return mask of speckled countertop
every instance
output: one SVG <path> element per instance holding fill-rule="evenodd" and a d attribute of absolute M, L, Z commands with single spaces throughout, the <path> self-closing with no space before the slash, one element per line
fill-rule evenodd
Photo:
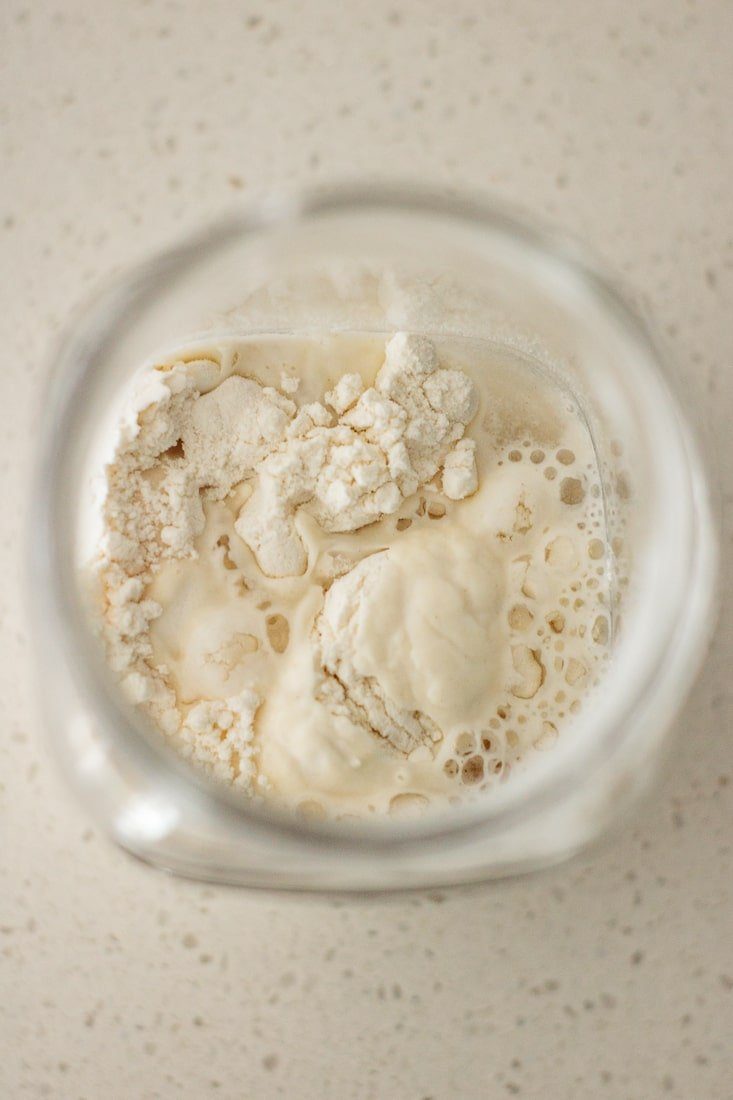
<path fill-rule="evenodd" d="M 276 184 L 394 176 L 474 188 L 504 197 L 582 236 L 625 278 L 636 299 L 652 310 L 676 355 L 718 461 L 725 505 L 731 499 L 733 138 L 731 132 L 733 8 L 726 0 L 475 1 L 381 2 L 35 0 L 5 0 L 0 17 L 3 46 L 0 209 L 3 367 L 1 452 L 0 885 L 0 1096 L 128 1100 L 182 1097 L 428 1100 L 490 1097 L 728 1100 L 733 1094 L 730 1036 L 733 1025 L 731 678 L 732 618 L 729 602 L 703 676 L 681 719 L 677 747 L 656 791 L 616 838 L 555 872 L 489 887 L 379 901 L 311 900 L 220 890 L 167 878 L 131 861 L 92 830 L 48 764 L 33 716 L 27 633 L 18 586 L 27 477 L 46 355 L 55 334 L 96 280 L 232 203 Z"/>

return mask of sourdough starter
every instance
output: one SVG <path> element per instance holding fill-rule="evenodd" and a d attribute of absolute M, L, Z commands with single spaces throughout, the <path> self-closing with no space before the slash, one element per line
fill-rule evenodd
<path fill-rule="evenodd" d="M 589 432 L 571 396 L 526 359 L 491 345 L 397 333 L 389 337 L 353 334 L 259 338 L 189 346 L 140 370 L 103 476 L 100 537 L 92 559 L 98 618 L 108 660 L 125 694 L 194 765 L 249 797 L 264 798 L 314 817 L 411 813 L 482 795 L 555 744 L 597 680 L 611 635 L 611 586 L 599 479 Z"/>

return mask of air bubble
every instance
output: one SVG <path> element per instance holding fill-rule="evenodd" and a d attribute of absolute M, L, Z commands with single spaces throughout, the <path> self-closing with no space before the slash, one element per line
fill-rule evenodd
<path fill-rule="evenodd" d="M 458 735 L 455 740 L 455 750 L 458 755 L 463 756 L 467 756 L 474 752 L 476 747 L 476 741 L 472 732 L 463 732 Z"/>
<path fill-rule="evenodd" d="M 546 620 L 552 631 L 556 634 L 558 634 L 562 632 L 565 626 L 565 618 L 561 612 L 557 611 L 549 614 L 546 618 Z"/>
<path fill-rule="evenodd" d="M 287 619 L 282 614 L 276 614 L 268 617 L 266 621 L 266 626 L 268 639 L 272 648 L 275 652 L 280 654 L 284 652 L 288 646 L 290 629 Z"/>
<path fill-rule="evenodd" d="M 422 816 L 425 812 L 429 804 L 429 800 L 424 796 L 416 793 L 406 792 L 394 796 L 390 801 L 388 811 L 390 816 L 400 818 L 412 818 Z"/>
<path fill-rule="evenodd" d="M 224 534 L 218 538 L 216 545 L 219 548 L 223 549 L 222 559 L 225 569 L 232 571 L 237 570 L 237 565 L 230 555 L 230 541 L 228 535 Z"/>
<path fill-rule="evenodd" d="M 517 631 L 524 631 L 528 629 L 533 620 L 533 616 L 530 610 L 524 604 L 516 604 L 510 610 L 508 614 L 508 621 L 511 628 Z"/>
<path fill-rule="evenodd" d="M 535 749 L 544 751 L 552 747 L 557 740 L 558 734 L 557 728 L 552 722 L 545 720 L 542 724 L 542 730 L 540 734 L 533 743 Z"/>
<path fill-rule="evenodd" d="M 588 669 L 582 662 L 575 658 L 570 658 L 565 674 L 565 680 L 572 687 L 586 676 Z"/>
<path fill-rule="evenodd" d="M 565 477 L 560 484 L 560 498 L 562 502 L 570 506 L 579 504 L 584 500 L 585 491 L 579 478 Z"/>
<path fill-rule="evenodd" d="M 461 770 L 461 778 L 464 784 L 470 785 L 478 782 L 483 779 L 485 766 L 483 757 L 477 754 L 469 758 L 464 764 Z"/>

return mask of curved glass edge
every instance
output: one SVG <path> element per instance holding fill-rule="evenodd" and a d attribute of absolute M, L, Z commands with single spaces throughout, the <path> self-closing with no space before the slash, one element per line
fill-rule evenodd
<path fill-rule="evenodd" d="M 160 282 L 181 263 L 191 262 L 201 247 L 214 247 L 235 232 L 242 234 L 274 224 L 281 226 L 290 219 L 359 207 L 393 208 L 407 216 L 417 208 L 427 213 L 477 219 L 550 254 L 556 261 L 573 266 L 575 273 L 612 304 L 649 344 L 657 370 L 661 373 L 661 359 L 645 325 L 636 318 L 606 279 L 595 270 L 578 248 L 556 234 L 538 230 L 515 220 L 508 212 L 471 200 L 445 200 L 431 193 L 398 188 L 370 189 L 345 188 L 268 203 L 255 218 L 235 214 L 125 276 L 78 320 L 57 357 L 57 364 L 66 363 L 67 370 L 59 372 L 61 417 L 57 416 L 57 429 L 90 365 L 90 356 L 109 331 L 110 319 L 118 323 L 135 305 L 136 300 Z M 373 829 L 334 828 L 320 823 L 302 825 L 245 804 L 196 774 L 161 743 L 155 747 L 104 682 L 104 673 L 91 662 L 82 661 L 76 679 L 77 687 L 94 709 L 112 718 L 118 740 L 138 768 L 149 769 L 157 784 L 173 798 L 196 802 L 203 812 L 221 817 L 230 826 L 242 825 L 328 848 L 335 842 L 350 849 L 405 852 L 437 836 L 455 841 L 481 834 L 486 840 L 528 813 L 527 805 L 503 807 L 495 814 L 486 806 L 463 820 L 436 819 L 432 823 L 390 824 L 388 836 Z M 82 635 L 90 633 L 60 582 L 63 572 L 63 551 L 52 523 L 54 472 L 59 468 L 57 447 L 50 445 L 54 432 L 42 435 L 45 446 L 35 475 L 34 552 L 30 564 L 32 597 L 41 597 L 40 579 L 56 600 L 51 625 L 46 602 L 32 598 L 35 629 L 52 626 L 49 654 L 63 652 L 65 641 L 80 643 L 80 653 L 86 649 Z M 672 710 L 677 708 L 691 685 L 703 656 L 701 646 L 711 632 L 710 617 L 717 564 L 717 554 L 708 489 L 697 449 L 687 434 L 688 462 L 693 473 L 696 514 L 696 585 L 691 588 L 685 610 L 686 634 L 679 664 L 686 664 L 673 679 Z M 547 784 L 530 809 L 536 815 L 566 795 L 563 782 Z M 649 695 L 661 693 L 661 680 L 649 687 Z M 595 766 L 601 766 L 609 754 L 596 754 Z M 697 650 L 699 662 L 691 659 Z"/>

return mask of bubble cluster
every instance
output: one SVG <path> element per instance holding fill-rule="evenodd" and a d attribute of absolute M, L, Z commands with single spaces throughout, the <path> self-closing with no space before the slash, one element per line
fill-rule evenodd
<path fill-rule="evenodd" d="M 510 669 L 504 689 L 479 729 L 454 733 L 442 747 L 444 773 L 462 787 L 481 789 L 506 778 L 518 763 L 553 746 L 572 717 L 580 711 L 589 692 L 598 684 L 611 645 L 614 624 L 613 605 L 614 548 L 609 543 L 598 465 L 566 447 L 552 449 L 525 441 L 511 444 L 497 459 L 497 466 L 522 464 L 521 484 L 528 498 L 556 492 L 562 523 L 546 525 L 528 552 L 520 539 L 530 528 L 515 522 L 512 538 L 517 551 L 504 610 Z M 517 501 L 518 515 L 528 510 L 523 494 Z"/>

